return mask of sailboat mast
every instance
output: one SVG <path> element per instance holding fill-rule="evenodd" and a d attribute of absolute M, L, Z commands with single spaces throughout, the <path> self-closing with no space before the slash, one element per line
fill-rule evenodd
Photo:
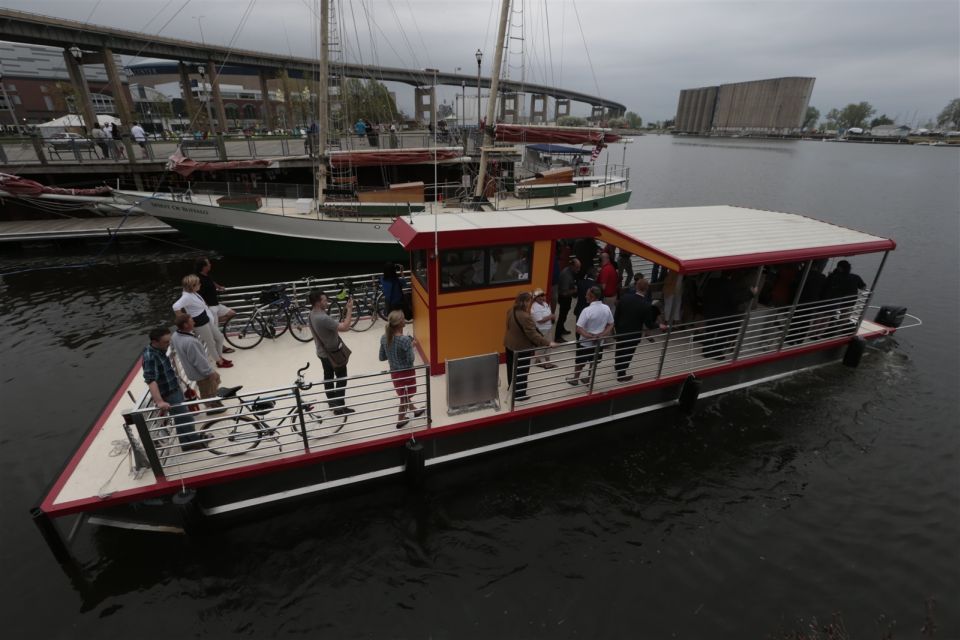
<path fill-rule="evenodd" d="M 318 141 L 317 156 L 318 160 L 317 173 L 317 203 L 323 203 L 327 174 L 326 157 L 325 159 L 326 137 L 329 128 L 328 115 L 328 103 L 329 91 L 328 87 L 329 69 L 329 0 L 320 0 L 320 42 L 318 80 L 317 90 L 318 94 Z"/>
<path fill-rule="evenodd" d="M 503 0 L 502 5 L 496 46 L 491 75 L 491 82 L 485 126 L 481 147 L 481 156 L 474 196 L 478 199 L 483 195 L 486 176 L 487 158 L 486 148 L 493 143 L 492 137 L 489 133 L 494 125 L 499 81 L 501 70 L 505 36 L 510 6 L 510 0 Z"/>

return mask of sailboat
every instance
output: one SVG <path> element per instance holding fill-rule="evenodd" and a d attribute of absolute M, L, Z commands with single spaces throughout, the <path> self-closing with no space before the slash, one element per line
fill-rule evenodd
<path fill-rule="evenodd" d="M 314 198 L 287 198 L 202 194 L 189 192 L 152 193 L 120 190 L 114 193 L 117 199 L 163 221 L 205 245 L 233 255 L 331 261 L 363 261 L 403 259 L 405 253 L 387 229 L 397 217 L 436 216 L 467 211 L 495 211 L 529 209 L 555 209 L 566 212 L 587 211 L 625 207 L 630 199 L 629 172 L 625 167 L 606 168 L 602 175 L 589 170 L 595 163 L 536 167 L 523 173 L 516 166 L 527 144 L 554 143 L 589 145 L 587 152 L 594 161 L 601 149 L 620 138 L 607 129 L 497 124 L 485 129 L 480 150 L 479 175 L 470 189 L 468 175 L 453 197 L 444 198 L 440 184 L 426 185 L 422 182 L 391 184 L 388 188 L 358 192 L 356 200 L 328 199 L 328 181 L 345 168 L 423 163 L 468 165 L 471 161 L 462 147 L 438 147 L 435 134 L 433 146 L 414 149 L 326 150 L 326 132 L 320 132 L 317 153 L 316 190 Z M 328 126 L 329 22 L 329 0 L 321 0 L 317 119 L 321 129 Z M 494 121 L 509 1 L 503 0 L 486 122 Z M 186 163 L 184 158 L 171 158 L 168 168 L 186 176 L 188 171 L 229 169 L 232 163 Z"/>

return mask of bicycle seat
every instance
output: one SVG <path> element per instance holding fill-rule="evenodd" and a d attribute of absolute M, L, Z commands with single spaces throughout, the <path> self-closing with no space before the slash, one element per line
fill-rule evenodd
<path fill-rule="evenodd" d="M 236 396 L 239 390 L 242 389 L 243 385 L 232 387 L 220 387 L 217 392 L 217 395 L 222 398 L 228 398 Z"/>

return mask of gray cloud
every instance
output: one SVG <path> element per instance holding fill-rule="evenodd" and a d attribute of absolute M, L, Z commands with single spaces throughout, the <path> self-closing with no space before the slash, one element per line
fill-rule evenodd
<path fill-rule="evenodd" d="M 510 76 L 599 94 L 626 104 L 649 121 L 673 116 L 679 91 L 684 88 L 786 75 L 816 76 L 817 81 L 811 103 L 824 111 L 866 99 L 880 111 L 907 121 L 935 116 L 949 100 L 960 95 L 960 5 L 954 0 L 880 2 L 853 0 L 822 2 L 771 0 L 751 2 L 702 1 L 640 2 L 628 0 L 575 0 L 556 1 L 526 0 L 526 71 L 521 71 L 519 54 L 510 58 Z M 478 47 L 485 52 L 484 74 L 489 72 L 500 0 L 345 0 L 337 4 L 345 28 L 348 60 L 390 66 L 476 71 L 473 53 Z M 183 3 L 131 0 L 5 0 L 6 7 L 153 33 L 170 20 L 162 35 L 200 40 L 197 16 L 202 14 L 203 34 L 208 42 L 228 44 L 248 3 L 244 0 L 193 0 L 171 20 Z M 316 46 L 309 9 L 315 0 L 258 0 L 235 46 L 310 57 Z"/>

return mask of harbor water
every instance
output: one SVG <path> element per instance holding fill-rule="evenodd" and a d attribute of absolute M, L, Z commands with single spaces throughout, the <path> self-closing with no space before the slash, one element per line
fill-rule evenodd
<path fill-rule="evenodd" d="M 633 186 L 632 208 L 727 204 L 799 213 L 895 239 L 874 302 L 903 304 L 925 324 L 871 346 L 857 370 L 833 365 L 702 402 L 691 418 L 667 410 L 620 424 L 432 471 L 420 494 L 387 484 L 295 505 L 195 538 L 83 528 L 74 541 L 85 579 L 71 579 L 60 569 L 28 515 L 138 356 L 149 328 L 169 320 L 173 291 L 199 252 L 163 241 L 0 253 L 0 270 L 39 269 L 0 279 L 0 405 L 1 615 L 5 638 L 397 637 L 402 638 L 779 638 L 839 619 L 852 639 L 919 638 L 925 625 L 939 638 L 960 638 L 960 436 L 958 314 L 960 255 L 960 152 L 951 148 L 644 136 L 625 148 Z M 364 268 L 215 259 L 213 277 L 227 286 Z M 869 282 L 876 266 L 853 257 L 853 269 Z M 128 473 L 126 459 L 119 448 L 114 473 Z M 84 268 L 52 269 L 93 259 L 95 263 Z M 621 147 L 611 147 L 612 162 L 620 162 Z"/>

